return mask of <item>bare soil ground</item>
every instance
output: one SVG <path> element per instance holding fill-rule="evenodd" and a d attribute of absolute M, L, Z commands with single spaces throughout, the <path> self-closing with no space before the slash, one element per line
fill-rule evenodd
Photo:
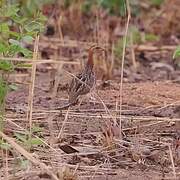
<path fill-rule="evenodd" d="M 118 139 L 117 127 L 112 127 L 112 131 L 115 135 L 108 137 L 105 136 L 111 125 L 115 116 L 118 122 L 119 116 L 116 109 L 116 104 L 119 94 L 119 85 L 112 81 L 105 83 L 98 82 L 97 90 L 99 95 L 109 110 L 108 114 L 103 105 L 97 97 L 91 101 L 84 101 L 80 107 L 74 106 L 69 110 L 67 120 L 65 117 L 67 114 L 67 110 L 59 111 L 55 109 L 67 101 L 67 90 L 58 92 L 57 96 L 53 100 L 47 90 L 49 79 L 47 73 L 38 73 L 37 78 L 34 99 L 33 123 L 44 129 L 40 137 L 49 145 L 34 148 L 33 151 L 38 158 L 47 165 L 52 167 L 54 172 L 62 171 L 63 164 L 67 164 L 72 168 L 78 168 L 76 173 L 80 179 L 148 179 L 170 179 L 173 177 L 170 156 L 171 151 L 178 157 L 175 159 L 176 171 L 179 172 L 179 158 L 177 144 L 177 139 L 179 124 L 180 108 L 179 104 L 180 96 L 180 86 L 178 83 L 164 82 L 123 83 L 122 125 L 124 135 L 122 140 Z M 28 122 L 26 118 L 28 88 L 24 85 L 16 91 L 9 93 L 7 98 L 8 106 L 8 111 L 6 121 L 6 131 L 11 134 L 11 132 L 23 132 Z M 22 177 L 25 179 L 50 179 L 46 172 L 40 171 L 33 166 L 26 172 L 18 171 L 12 176 L 16 179 Z M 69 146 L 77 151 L 74 155 L 68 148 Z M 65 153 L 61 148 L 66 144 Z M 168 144 L 173 144 L 169 150 Z M 63 171 L 71 171 L 67 169 Z"/>

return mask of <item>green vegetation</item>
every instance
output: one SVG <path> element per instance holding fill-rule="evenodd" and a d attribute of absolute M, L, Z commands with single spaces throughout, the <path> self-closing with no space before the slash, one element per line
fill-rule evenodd
<path fill-rule="evenodd" d="M 85 1 L 81 2 L 80 7 L 81 11 L 86 14 L 91 11 L 91 9 L 95 4 L 95 6 L 99 6 L 107 10 L 110 15 L 126 16 L 126 0 L 94 0 L 83 0 Z M 76 4 L 80 1 L 76 0 L 65 0 L 62 4 L 63 7 L 66 8 L 67 8 Z M 134 0 L 129 3 L 133 6 L 133 11 L 134 13 L 137 9 L 137 6 L 138 8 L 136 1 L 138 0 Z"/>
<path fill-rule="evenodd" d="M 35 137 L 29 138 L 29 132 L 24 132 L 24 131 L 21 133 L 16 133 L 15 131 L 14 135 L 20 144 L 21 144 L 28 149 L 32 148 L 33 147 L 40 146 L 38 145 L 43 145 L 44 143 L 37 137 Z M 32 133 L 38 135 L 36 136 L 41 136 L 43 129 L 38 126 L 33 126 L 32 129 Z"/>
<path fill-rule="evenodd" d="M 22 14 L 26 16 L 33 17 L 35 13 L 36 14 L 38 11 L 42 11 L 43 5 L 50 4 L 54 3 L 55 0 L 24 0 L 26 1 L 20 0 L 15 0 L 17 4 L 18 2 L 21 6 L 21 10 Z"/>
<path fill-rule="evenodd" d="M 42 139 L 38 138 L 38 137 L 43 135 L 42 134 L 43 129 L 36 125 L 35 127 L 35 124 L 32 128 L 32 133 L 37 135 L 36 136 L 36 137 L 30 138 L 29 137 L 29 132 L 27 131 L 22 131 L 22 133 L 17 132 L 19 133 L 14 132 L 14 136 L 19 143 L 20 144 L 21 144 L 27 149 L 29 149 L 35 147 L 44 145 L 44 143 L 40 140 Z M 0 139 L 0 149 L 9 150 L 11 150 L 11 146 L 7 143 L 4 140 Z"/>
<path fill-rule="evenodd" d="M 0 132 L 3 128 L 3 120 L 4 110 L 5 98 L 7 93 L 8 87 L 6 82 L 0 77 Z"/>
<path fill-rule="evenodd" d="M 101 0 L 101 1 L 99 0 L 101 6 L 107 9 L 108 10 L 110 14 L 114 14 L 124 16 L 126 15 L 126 0 L 110 0 L 112 1 L 106 0 Z"/>
<path fill-rule="evenodd" d="M 160 38 L 156 35 L 151 33 L 142 33 L 136 28 L 138 27 L 133 26 L 129 28 L 129 31 L 127 39 L 127 46 L 130 46 L 131 44 L 131 40 L 133 45 L 137 45 L 143 43 L 145 40 L 145 42 L 149 42 L 158 41 L 159 39 Z M 123 38 L 120 38 L 115 45 L 115 49 L 114 50 L 116 57 L 120 58 L 122 57 L 123 45 Z"/>
<path fill-rule="evenodd" d="M 174 52 L 173 57 L 173 59 L 180 57 L 180 46 L 178 46 Z"/>
<path fill-rule="evenodd" d="M 81 1 L 77 0 L 65 0 L 60 3 L 62 7 L 66 8 L 65 9 L 71 6 L 75 6 L 78 4 L 79 4 L 81 11 L 86 14 L 90 12 L 92 7 L 95 6 L 99 6 L 107 10 L 110 15 L 116 15 L 121 16 L 123 17 L 127 15 L 126 2 L 126 0 L 85 0 Z M 129 1 L 131 9 L 131 13 L 134 17 L 135 16 L 139 15 L 141 10 L 140 1 L 136 0 L 133 0 Z M 145 3 L 158 7 L 165 1 L 163 0 L 150 0 Z M 46 0 L 47 2 L 49 1 L 47 0 Z M 40 4 L 41 6 L 41 3 Z"/>
<path fill-rule="evenodd" d="M 35 37 L 44 30 L 44 24 L 46 20 L 45 16 L 43 16 L 41 12 L 37 11 L 39 7 L 33 8 L 31 12 L 27 11 L 27 8 L 31 5 L 32 8 L 32 3 L 37 1 L 26 1 L 21 2 L 20 0 L 12 1 L 8 1 L 2 0 L 0 3 L 0 35 L 1 33 L 0 40 L 0 124 L 1 132 L 3 129 L 3 120 L 5 105 L 5 98 L 9 90 L 16 90 L 17 86 L 13 84 L 8 84 L 8 75 L 14 71 L 15 67 L 18 67 L 18 63 L 14 64 L 12 60 L 7 60 L 4 58 L 10 58 L 22 56 L 27 58 L 31 58 L 33 53 L 30 49 L 26 48 L 26 44 L 32 43 Z M 3 142 L 1 142 L 0 145 L 3 146 Z"/>
<path fill-rule="evenodd" d="M 163 0 L 150 0 L 151 4 L 158 7 L 159 6 L 165 1 Z"/>
<path fill-rule="evenodd" d="M 83 1 L 75 0 L 63 0 L 65 1 L 61 1 L 60 4 L 64 9 L 66 9 L 73 6 L 73 7 L 77 7 L 83 12 L 81 13 L 87 14 L 91 11 L 94 6 L 99 7 L 101 7 L 107 10 L 107 12 L 111 15 L 121 16 L 123 17 L 127 15 L 126 2 L 126 0 L 81 0 Z M 141 11 L 141 7 L 140 2 L 139 0 L 130 0 L 129 2 L 131 9 L 131 15 L 136 16 L 138 16 L 139 15 Z M 165 1 L 163 0 L 151 0 L 146 2 L 144 3 L 146 3 L 156 7 L 158 7 Z M 44 1 L 47 3 L 49 3 L 49 0 Z M 36 4 L 33 0 L 32 3 L 32 4 Z M 39 3 L 40 5 L 42 4 L 40 3 Z"/>
<path fill-rule="evenodd" d="M 0 149 L 6 150 L 10 150 L 11 148 L 11 146 L 3 140 L 1 138 L 0 140 Z"/>
<path fill-rule="evenodd" d="M 42 136 L 42 133 L 43 129 L 36 125 L 35 127 L 35 124 L 32 128 L 32 133 L 36 135 L 36 137 L 30 138 L 29 137 L 29 132 L 27 131 L 22 131 L 22 133 L 18 132 L 14 132 L 14 137 L 15 137 L 17 142 L 23 146 L 24 148 L 28 149 L 39 146 L 44 146 L 44 143 L 40 140 L 39 136 Z M 30 161 L 21 156 L 17 157 L 19 158 L 16 157 L 17 163 L 21 169 L 28 169 L 26 168 L 30 165 Z M 12 150 L 11 145 L 6 142 L 2 139 L 0 139 L 0 148 L 1 150 L 5 150 L 12 151 L 12 155 L 13 153 L 13 148 Z"/>

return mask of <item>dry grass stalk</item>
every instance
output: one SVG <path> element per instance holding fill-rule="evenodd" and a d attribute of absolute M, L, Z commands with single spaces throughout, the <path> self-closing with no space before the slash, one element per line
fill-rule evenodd
<path fill-rule="evenodd" d="M 121 115 L 122 107 L 122 101 L 123 85 L 123 76 L 124 76 L 123 72 L 124 68 L 125 54 L 127 40 L 128 32 L 129 24 L 131 16 L 130 5 L 129 7 L 129 2 L 130 1 L 126 0 L 127 13 L 128 13 L 127 21 L 125 29 L 125 32 L 123 44 L 122 60 L 121 67 L 121 78 L 119 90 L 119 101 L 120 113 L 120 117 L 119 124 L 120 136 L 122 133 L 122 122 L 121 124 L 122 119 Z"/>
<path fill-rule="evenodd" d="M 96 44 L 93 42 L 85 42 L 73 40 L 64 40 L 64 44 L 59 38 L 49 38 L 51 39 L 44 37 L 43 36 L 42 40 L 47 42 L 50 43 L 56 44 L 56 46 L 69 47 L 77 47 L 82 46 L 80 47 L 88 48 L 92 46 L 92 45 L 96 45 L 106 48 L 104 47 L 108 47 L 111 45 L 107 44 Z M 48 44 L 46 45 L 47 44 L 42 43 L 40 43 L 40 47 L 41 45 L 46 47 L 47 46 L 48 46 Z"/>
<path fill-rule="evenodd" d="M 100 102 L 103 106 L 107 116 L 108 113 L 108 119 L 111 119 L 112 120 L 114 125 L 117 125 L 116 120 L 116 116 L 113 115 L 108 108 L 100 96 L 97 91 L 93 93 L 96 95 L 97 95 L 97 96 L 100 101 Z M 101 118 L 102 118 L 102 114 L 98 117 Z M 97 113 L 95 117 L 97 118 Z M 103 119 L 105 122 L 104 118 Z"/>
<path fill-rule="evenodd" d="M 112 43 L 111 52 L 111 62 L 109 67 L 108 70 L 108 71 L 109 78 L 110 80 L 113 74 L 114 62 L 115 58 L 114 53 L 114 42 Z"/>
<path fill-rule="evenodd" d="M 171 46 L 167 45 L 158 47 L 158 46 L 143 45 L 137 45 L 135 46 L 134 47 L 135 51 L 153 51 L 151 52 L 158 51 L 160 53 L 162 53 L 162 51 L 173 51 L 178 47 L 176 46 Z"/>
<path fill-rule="evenodd" d="M 94 174 L 90 177 L 90 180 L 93 180 L 95 177 L 101 165 L 98 165 L 96 169 L 95 170 Z"/>
<path fill-rule="evenodd" d="M 6 169 L 5 172 L 5 176 L 7 180 L 9 179 L 8 166 L 9 168 L 8 163 L 8 150 L 6 148 L 5 153 L 5 159 L 6 157 L 5 161 L 6 167 L 5 165 Z"/>
<path fill-rule="evenodd" d="M 53 125 L 53 120 L 55 117 L 55 115 L 51 113 L 49 113 L 47 120 L 48 127 L 50 135 L 50 137 L 48 141 L 50 145 L 53 145 L 57 140 L 55 137 L 55 135 Z"/>
<path fill-rule="evenodd" d="M 9 150 L 5 149 L 6 150 L 0 149 L 0 154 L 1 152 L 0 157 L 2 157 L 2 165 L 4 173 L 4 176 L 6 180 L 10 179 L 9 178 L 8 167 L 8 151 Z"/>
<path fill-rule="evenodd" d="M 135 53 L 133 45 L 133 36 L 131 32 L 130 37 L 131 51 L 132 63 L 135 70 L 137 69 L 137 63 L 135 57 Z"/>
<path fill-rule="evenodd" d="M 103 30 L 101 26 L 103 26 L 99 23 L 101 22 L 100 16 L 100 12 L 99 7 L 96 11 L 96 27 L 94 31 L 94 39 L 98 46 L 99 44 L 100 46 L 105 48 L 106 49 L 106 47 L 104 45 L 104 44 L 108 44 L 109 39 L 109 35 L 108 35 L 104 37 L 103 37 L 102 33 L 103 35 Z M 104 52 L 104 56 L 103 59 L 99 59 L 102 61 L 99 62 L 95 62 L 96 66 L 97 64 L 97 69 L 101 71 L 103 71 L 102 79 L 104 80 L 109 79 L 111 78 L 113 65 L 112 60 L 111 63 L 108 63 L 107 54 L 108 53 Z M 108 49 L 108 46 L 107 48 Z"/>
<path fill-rule="evenodd" d="M 57 94 L 59 84 L 61 79 L 60 79 L 62 71 L 63 65 L 64 64 L 57 64 L 54 69 L 51 70 L 54 71 L 55 71 L 55 76 L 52 77 L 53 80 L 54 78 L 54 84 L 52 85 L 54 85 L 52 93 L 52 98 L 56 98 L 55 97 Z M 57 51 L 55 54 L 55 59 L 57 59 Z M 54 75 L 53 71 L 52 74 Z"/>
<path fill-rule="evenodd" d="M 174 179 L 177 179 L 175 167 L 173 156 L 172 149 L 171 151 L 171 147 L 172 146 L 168 145 L 170 155 L 171 165 L 172 163 L 173 176 L 174 174 Z"/>
<path fill-rule="evenodd" d="M 96 11 L 96 22 L 95 35 L 95 41 L 98 45 L 100 41 L 99 42 L 100 38 L 100 30 L 99 25 L 100 27 L 99 20 L 99 7 Z"/>
<path fill-rule="evenodd" d="M 70 109 L 69 107 L 66 113 L 65 118 L 63 122 L 62 126 L 58 135 L 58 139 L 62 138 L 62 134 L 63 134 L 64 127 L 68 119 L 69 109 Z"/>
<path fill-rule="evenodd" d="M 57 25 L 57 29 L 59 34 L 59 37 L 62 43 L 64 44 L 64 37 L 62 31 L 61 25 L 63 18 L 63 17 L 61 14 L 58 19 Z"/>
<path fill-rule="evenodd" d="M 69 59 L 70 58 L 60 57 L 58 58 L 62 61 L 59 61 L 51 59 L 36 59 L 35 63 L 33 59 L 21 58 L 14 58 L 4 57 L 0 57 L 1 58 L 5 59 L 4 60 L 10 61 L 25 62 L 30 64 L 34 64 L 32 63 L 37 64 L 66 64 L 75 65 L 79 65 L 81 64 L 77 61 L 73 61 L 72 63 L 72 61 L 68 61 Z"/>
<path fill-rule="evenodd" d="M 35 83 L 36 71 L 36 65 L 37 64 L 33 63 L 32 68 L 31 77 L 29 89 L 28 105 L 27 119 L 29 120 L 29 130 L 30 128 L 29 134 L 29 138 L 31 138 L 32 134 L 32 118 L 33 106 L 34 90 Z M 33 57 L 33 62 L 35 62 L 38 56 L 38 47 L 39 39 L 39 35 L 38 35 L 35 40 L 34 48 Z"/>
<path fill-rule="evenodd" d="M 58 64 L 54 67 L 54 71 L 56 72 L 54 77 L 51 79 L 54 79 L 54 86 L 52 94 L 52 98 L 54 98 L 56 95 L 58 90 L 58 86 L 59 86 L 61 74 L 62 72 L 63 64 Z M 56 26 L 57 26 L 58 34 L 61 41 L 62 42 L 64 43 L 64 39 L 61 26 L 62 16 L 59 16 Z M 58 55 L 61 54 L 61 48 L 60 50 L 56 50 L 55 53 L 55 60 L 58 61 L 57 58 L 58 60 Z"/>

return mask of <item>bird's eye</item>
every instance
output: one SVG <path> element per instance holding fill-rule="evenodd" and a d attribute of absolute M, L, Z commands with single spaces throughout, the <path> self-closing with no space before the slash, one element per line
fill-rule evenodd
<path fill-rule="evenodd" d="M 87 54 L 83 54 L 82 57 L 83 59 L 87 59 L 88 55 L 87 57 Z"/>

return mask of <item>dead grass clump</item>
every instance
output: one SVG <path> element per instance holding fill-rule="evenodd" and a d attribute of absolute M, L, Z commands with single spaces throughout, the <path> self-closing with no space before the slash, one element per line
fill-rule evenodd
<path fill-rule="evenodd" d="M 108 123 L 103 127 L 102 128 L 102 133 L 101 142 L 103 146 L 104 147 L 108 150 L 111 150 L 115 148 L 115 145 L 114 132 L 113 126 L 110 122 Z"/>
<path fill-rule="evenodd" d="M 78 177 L 75 171 L 74 171 L 67 166 L 63 166 L 61 169 L 60 168 L 57 174 L 57 175 L 59 179 L 60 180 L 78 180 Z"/>

